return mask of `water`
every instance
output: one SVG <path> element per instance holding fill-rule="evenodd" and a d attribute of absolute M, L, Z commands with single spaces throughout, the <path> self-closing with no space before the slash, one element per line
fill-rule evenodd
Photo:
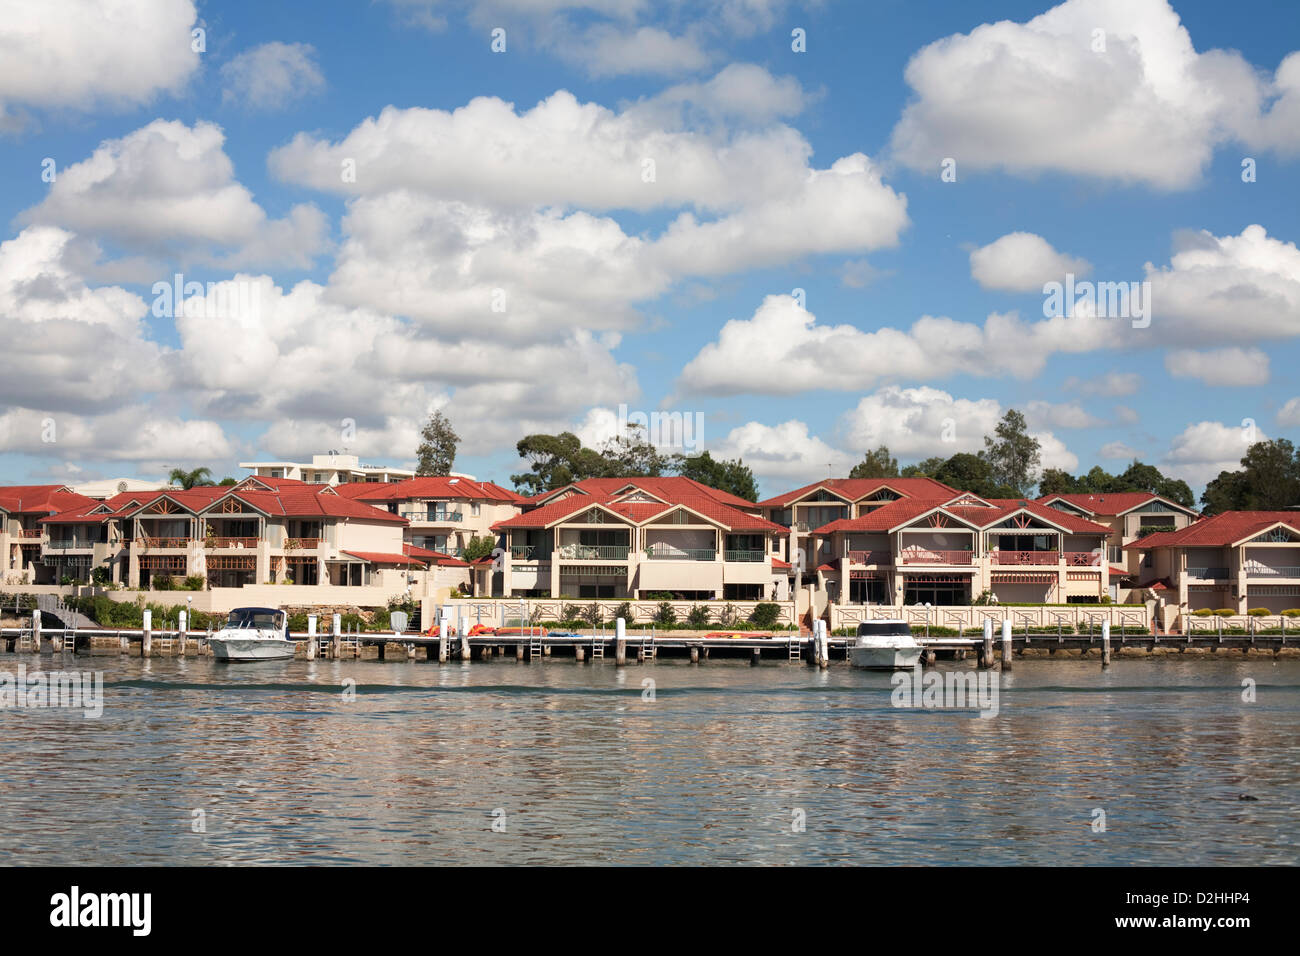
<path fill-rule="evenodd" d="M 70 659 L 62 666 L 104 670 L 105 710 L 98 720 L 58 710 L 0 710 L 6 759 L 0 764 L 0 841 L 9 864 L 459 863 L 464 864 L 825 864 L 1296 864 L 1300 852 L 1300 660 L 1118 660 L 1104 673 L 1096 662 L 1020 661 L 1002 680 L 999 716 L 892 708 L 890 675 L 772 663 L 665 661 L 618 670 L 611 662 L 484 663 L 301 661 L 229 666 L 209 660 L 112 657 Z M 36 657 L 4 655 L 0 670 L 34 669 Z M 1257 681 L 1257 701 L 1242 702 L 1242 679 Z M 655 680 L 655 700 L 642 700 L 644 678 Z M 355 679 L 356 700 L 346 701 L 340 684 Z M 1105 832 L 1093 832 L 1097 808 L 1105 811 Z"/>

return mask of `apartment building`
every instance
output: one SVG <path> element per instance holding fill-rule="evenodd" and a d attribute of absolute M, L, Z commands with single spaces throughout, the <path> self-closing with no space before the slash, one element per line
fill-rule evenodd
<path fill-rule="evenodd" d="M 497 538 L 493 526 L 521 513 L 527 498 L 492 482 L 454 476 L 428 476 L 387 483 L 346 485 L 336 488 L 339 494 L 404 518 L 408 522 L 404 538 L 409 545 L 461 558 L 466 547 L 474 537 Z"/>
<path fill-rule="evenodd" d="M 1227 608 L 1243 613 L 1258 607 L 1274 613 L 1300 606 L 1300 513 L 1293 511 L 1232 511 L 1199 520 L 1176 531 L 1158 532 L 1126 545 L 1126 550 L 1148 554 L 1139 587 L 1178 606 L 1180 612 Z"/>
<path fill-rule="evenodd" d="M 643 599 L 661 591 L 682 600 L 785 600 L 788 595 L 787 569 L 779 554 L 785 529 L 760 516 L 756 504 L 683 477 L 589 479 L 524 500 L 522 513 L 493 525 L 503 538 L 501 568 L 493 578 L 493 594 L 510 596 Z"/>
<path fill-rule="evenodd" d="M 1111 529 L 1106 543 L 1108 563 L 1112 566 L 1112 575 L 1126 589 L 1135 585 L 1151 567 L 1150 554 L 1140 547 L 1125 550 L 1127 546 L 1157 532 L 1181 530 L 1196 520 L 1200 514 L 1193 509 L 1146 491 L 1101 494 L 1055 494 L 1039 497 L 1038 502 L 1058 510 L 1081 516 Z M 1115 582 L 1116 595 L 1120 597 L 1120 584 Z"/>
<path fill-rule="evenodd" d="M 313 455 L 310 463 L 283 461 L 242 462 L 239 467 L 251 470 L 256 477 L 278 479 L 292 479 L 306 483 L 336 485 L 358 482 L 397 482 L 416 476 L 413 470 L 386 466 L 362 464 L 358 456 L 331 452 L 321 455 Z"/>
<path fill-rule="evenodd" d="M 901 604 L 968 605 L 985 593 L 1000 603 L 1046 603 L 1095 602 L 1108 595 L 1110 570 L 1104 548 L 1110 527 L 1036 502 L 1017 499 L 984 499 L 969 493 L 956 493 L 942 497 L 898 497 L 878 505 L 872 504 L 855 517 L 840 517 L 809 531 L 807 551 L 820 561 L 812 570 L 827 600 L 842 604 Z"/>
<path fill-rule="evenodd" d="M 91 498 L 77 493 L 65 485 L 0 486 L 0 550 L 4 563 L 0 570 L 0 581 L 11 584 L 47 583 L 58 580 L 54 571 L 43 563 L 45 535 L 41 520 L 61 512 L 95 504 Z M 77 566 L 81 563 L 78 555 Z"/>

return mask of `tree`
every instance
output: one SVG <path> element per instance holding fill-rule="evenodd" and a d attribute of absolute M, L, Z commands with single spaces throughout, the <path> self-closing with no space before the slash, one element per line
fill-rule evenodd
<path fill-rule="evenodd" d="M 712 458 L 708 451 L 693 456 L 675 455 L 673 461 L 673 467 L 677 474 L 750 501 L 758 501 L 758 488 L 751 469 L 744 465 L 741 459 L 719 461 Z"/>
<path fill-rule="evenodd" d="M 462 556 L 464 560 L 471 563 L 482 558 L 491 556 L 496 547 L 496 540 L 490 536 L 475 536 L 471 537 L 470 541 L 465 545 Z"/>
<path fill-rule="evenodd" d="M 217 484 L 223 487 L 227 487 L 239 484 L 236 478 L 226 476 Z"/>
<path fill-rule="evenodd" d="M 899 472 L 897 459 L 891 456 L 889 450 L 886 446 L 882 445 L 874 450 L 866 453 L 863 461 L 853 467 L 849 474 L 849 478 L 856 479 L 883 478 L 899 477 Z"/>
<path fill-rule="evenodd" d="M 939 481 L 961 491 L 967 491 L 984 498 L 1008 498 L 1021 497 L 1016 488 L 999 484 L 994 478 L 992 465 L 984 456 L 968 453 L 957 453 L 947 460 L 933 477 Z"/>
<path fill-rule="evenodd" d="M 1221 472 L 1219 476 L 1208 484 L 1202 498 L 1206 513 L 1219 513 L 1226 510 L 1283 510 L 1300 503 L 1300 454 L 1289 440 L 1277 439 L 1251 445 L 1240 461 L 1243 469 L 1233 472 Z"/>
<path fill-rule="evenodd" d="M 1015 489 L 1016 495 L 1027 496 L 1036 483 L 1038 467 L 1041 461 L 1040 442 L 1028 434 L 1026 421 L 1022 413 L 1014 409 L 1009 409 L 997 425 L 993 436 L 984 436 L 985 448 L 981 455 L 991 466 L 994 483 Z"/>
<path fill-rule="evenodd" d="M 603 475 L 604 462 L 599 453 L 583 446 L 577 436 L 570 432 L 563 432 L 557 435 L 537 434 L 529 435 L 517 442 L 516 449 L 520 458 L 528 462 L 531 471 L 525 473 L 512 475 L 511 480 L 521 493 L 534 494 L 564 486 L 573 482 Z"/>
<path fill-rule="evenodd" d="M 423 428 L 421 434 L 422 441 L 417 448 L 418 462 L 416 472 L 417 476 L 445 476 L 450 474 L 456 455 L 457 447 L 461 439 L 454 430 L 449 419 L 439 410 L 433 413 Z"/>
<path fill-rule="evenodd" d="M 900 477 L 929 477 L 934 478 L 948 461 L 941 456 L 934 456 L 923 460 L 917 463 L 903 467 L 900 472 Z"/>
<path fill-rule="evenodd" d="M 663 474 L 670 466 L 670 459 L 659 452 L 656 446 L 643 437 L 641 425 L 628 424 L 624 434 L 614 436 L 602 444 L 598 453 L 601 459 L 600 477 L 654 477 Z"/>
<path fill-rule="evenodd" d="M 1052 468 L 1045 469 L 1040 477 L 1038 490 L 1040 495 L 1075 493 L 1078 489 L 1078 482 L 1074 477 L 1064 470 Z"/>
<path fill-rule="evenodd" d="M 195 487 L 212 486 L 211 469 L 203 467 L 189 471 L 179 468 L 173 468 L 169 474 L 169 482 L 174 485 L 178 485 L 182 488 L 187 490 Z"/>
<path fill-rule="evenodd" d="M 1113 476 L 1100 466 L 1095 466 L 1084 475 L 1074 477 L 1059 469 L 1045 469 L 1039 481 L 1039 495 L 1063 493 L 1098 494 L 1129 492 L 1145 492 L 1158 495 L 1187 507 L 1193 507 L 1195 500 L 1190 488 L 1184 480 L 1166 477 L 1156 467 L 1145 464 L 1135 459 L 1123 473 Z"/>

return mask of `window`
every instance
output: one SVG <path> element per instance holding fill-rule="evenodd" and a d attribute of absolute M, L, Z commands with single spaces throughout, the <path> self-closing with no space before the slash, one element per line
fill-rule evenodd
<path fill-rule="evenodd" d="M 480 509 L 481 507 L 479 503 L 476 502 L 471 504 L 471 514 L 476 517 L 480 515 Z"/>

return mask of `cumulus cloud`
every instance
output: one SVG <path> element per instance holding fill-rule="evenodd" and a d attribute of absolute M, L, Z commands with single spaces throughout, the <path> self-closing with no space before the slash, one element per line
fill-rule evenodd
<path fill-rule="evenodd" d="M 1120 397 L 1135 394 L 1141 388 L 1142 378 L 1138 373 L 1111 371 L 1086 380 L 1074 375 L 1065 379 L 1061 386 L 1067 391 L 1076 391 L 1086 396 Z"/>
<path fill-rule="evenodd" d="M 1069 0 L 1026 22 L 998 21 L 930 43 L 911 58 L 904 75 L 914 94 L 893 132 L 892 147 L 904 164 L 937 172 L 942 158 L 956 158 L 959 170 L 1000 168 L 1016 174 L 1061 172 L 1171 189 L 1187 188 L 1198 182 L 1216 146 L 1232 139 L 1289 153 L 1300 147 L 1300 125 L 1294 121 L 1300 109 L 1300 65 L 1291 54 L 1271 79 L 1261 77 L 1238 53 L 1219 50 L 1197 53 L 1186 29 L 1167 0 Z"/>
<path fill-rule="evenodd" d="M 0 414 L 0 449 L 8 452 L 55 457 L 75 456 L 79 460 L 135 463 L 145 471 L 195 463 L 208 464 L 237 455 L 236 447 L 216 422 L 165 414 L 147 405 L 131 405 L 103 414 L 57 414 L 50 416 L 28 410 L 13 410 Z"/>
<path fill-rule="evenodd" d="M 781 490 L 830 476 L 844 476 L 858 459 L 810 433 L 808 425 L 804 421 L 791 420 L 775 425 L 769 425 L 755 421 L 734 428 L 719 442 L 707 442 L 711 455 L 716 459 L 743 459 L 745 463 L 773 494 Z"/>
<path fill-rule="evenodd" d="M 939 456 L 948 457 L 958 452 L 977 452 L 983 448 L 983 436 L 992 433 L 1003 412 L 997 400 L 954 398 L 950 393 L 930 387 L 907 388 L 887 386 L 863 398 L 840 419 L 838 431 L 845 446 L 865 451 L 885 444 L 895 456 L 905 460 Z"/>
<path fill-rule="evenodd" d="M 823 388 L 853 390 L 892 380 L 934 381 L 958 373 L 986 376 L 1007 375 L 1028 378 L 1040 373 L 1050 355 L 1119 347 L 1124 343 L 1128 323 L 1081 314 L 1024 323 L 1015 313 L 989 315 L 983 325 L 924 315 L 907 330 L 885 327 L 868 332 L 851 325 L 822 326 L 789 295 L 767 296 L 751 318 L 728 320 L 715 341 L 705 345 L 683 369 L 677 385 L 682 392 L 706 394 L 790 394 L 805 390 L 811 381 Z M 754 376 L 753 368 L 781 369 L 781 375 Z M 1015 363 L 1005 361 L 1008 354 L 1016 355 Z"/>
<path fill-rule="evenodd" d="M 227 267 L 254 263 L 306 267 L 325 244 L 327 221 L 315 205 L 296 205 L 284 219 L 272 220 L 254 200 L 250 191 L 235 179 L 233 164 L 224 151 L 224 132 L 214 124 L 199 121 L 192 128 L 179 121 L 157 120 L 119 139 L 105 140 L 88 159 L 61 170 L 44 200 L 21 216 L 27 222 L 61 226 L 83 235 L 107 239 L 125 248 L 150 253 L 169 253 Z"/>
<path fill-rule="evenodd" d="M 1165 366 L 1170 375 L 1176 378 L 1191 378 L 1211 386 L 1245 386 L 1266 384 L 1269 379 L 1269 357 L 1262 349 L 1226 348 L 1211 351 L 1173 350 L 1165 355 Z"/>
<path fill-rule="evenodd" d="M 180 91 L 200 66 L 200 56 L 191 49 L 191 31 L 196 15 L 193 0 L 118 0 L 111 4 L 87 0 L 65 0 L 61 2 L 6 3 L 0 19 L 0 120 L 9 115 L 11 125 L 17 125 L 16 110 L 26 107 L 89 110 L 100 108 L 123 109 L 151 102 L 159 93 Z"/>
<path fill-rule="evenodd" d="M 1141 454 L 1136 448 L 1122 441 L 1115 441 L 1104 444 L 1098 451 L 1099 457 L 1109 460 L 1117 460 L 1121 459 L 1130 460 L 1141 458 Z"/>
<path fill-rule="evenodd" d="M 1283 427 L 1300 427 L 1300 396 L 1289 400 L 1279 409 L 1276 418 L 1279 425 Z"/>
<path fill-rule="evenodd" d="M 1172 440 L 1162 466 L 1163 470 L 1194 485 L 1203 485 L 1224 470 L 1239 470 L 1241 458 L 1252 443 L 1268 441 L 1268 437 L 1250 421 L 1237 426 L 1210 421 L 1202 421 L 1188 426 Z"/>
<path fill-rule="evenodd" d="M 1041 400 L 1033 400 L 1025 404 L 1025 412 L 1027 423 L 1032 427 L 1049 427 L 1077 429 L 1099 427 L 1107 424 L 1104 420 L 1088 411 L 1076 402 L 1064 403 L 1052 403 Z"/>
<path fill-rule="evenodd" d="M 1033 233 L 1013 232 L 972 251 L 970 255 L 971 275 L 983 288 L 1019 292 L 1039 292 L 1045 283 L 1052 281 L 1063 282 L 1068 272 L 1082 278 L 1091 271 L 1091 264 L 1086 260 L 1072 257 L 1058 252 L 1043 238 Z"/>
<path fill-rule="evenodd" d="M 223 99 L 261 110 L 281 109 L 290 102 L 322 90 L 326 84 L 316 60 L 316 51 L 311 45 L 302 43 L 285 43 L 276 41 L 263 44 L 239 54 L 223 65 L 220 72 L 224 83 Z"/>
<path fill-rule="evenodd" d="M 695 36 L 674 34 L 656 27 L 644 26 L 628 29 L 604 23 L 586 28 L 580 39 L 556 44 L 555 49 L 565 57 L 581 64 L 592 77 L 618 76 L 631 74 L 676 75 L 697 71 L 707 66 L 712 58 Z"/>

